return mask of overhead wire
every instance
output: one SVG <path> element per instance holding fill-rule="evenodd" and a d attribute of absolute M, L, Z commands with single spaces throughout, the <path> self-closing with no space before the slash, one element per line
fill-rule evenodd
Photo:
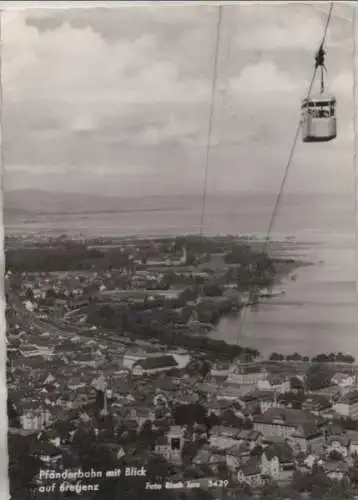
<path fill-rule="evenodd" d="M 293 158 L 300 131 L 301 125 L 301 118 L 300 118 L 297 125 L 292 145 L 290 149 L 288 159 L 282 180 L 280 186 L 277 198 L 271 216 L 265 240 L 266 246 L 263 248 L 266 249 L 267 243 L 271 234 L 275 220 L 282 196 L 287 179 L 289 171 Z M 324 46 L 332 13 L 334 4 L 332 1 L 330 7 L 321 43 L 320 48 Z M 306 98 L 310 97 L 316 76 L 317 72 L 317 67 L 315 66 L 311 80 L 307 90 Z"/>
<path fill-rule="evenodd" d="M 216 27 L 216 36 L 214 54 L 213 74 L 212 81 L 210 101 L 210 105 L 208 127 L 207 138 L 205 152 L 204 175 L 204 181 L 202 197 L 199 231 L 201 237 L 203 234 L 204 224 L 205 220 L 208 184 L 208 178 L 210 162 L 210 157 L 212 142 L 213 121 L 216 101 L 216 92 L 218 73 L 218 66 L 220 45 L 222 16 L 222 5 L 218 5 L 218 11 Z"/>
<path fill-rule="evenodd" d="M 301 117 L 300 115 L 296 128 L 292 144 L 290 148 L 288 158 L 275 202 L 271 215 L 263 247 L 263 254 L 267 253 L 268 246 L 270 238 L 276 219 L 281 202 L 290 169 L 294 156 L 301 129 Z M 329 25 L 331 20 L 334 4 L 334 2 L 331 2 L 319 49 L 323 49 L 326 39 Z M 250 311 L 250 304 L 253 292 L 256 287 L 253 287 L 250 292 L 249 303 L 246 309 L 245 322 L 239 330 L 238 332 L 239 338 L 242 334 L 247 324 L 248 314 Z M 318 66 L 316 64 L 307 90 L 306 99 L 310 97 L 317 73 Z"/>

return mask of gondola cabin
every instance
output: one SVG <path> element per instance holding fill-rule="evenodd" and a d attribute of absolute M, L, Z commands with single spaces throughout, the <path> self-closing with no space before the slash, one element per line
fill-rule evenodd
<path fill-rule="evenodd" d="M 336 138 L 337 133 L 336 110 L 336 99 L 332 96 L 319 95 L 318 97 L 311 97 L 303 100 L 301 108 L 302 116 L 301 120 L 302 134 L 302 138 L 303 142 L 327 142 Z"/>

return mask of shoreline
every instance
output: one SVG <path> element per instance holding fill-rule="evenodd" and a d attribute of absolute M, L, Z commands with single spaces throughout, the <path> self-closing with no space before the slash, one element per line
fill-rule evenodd
<path fill-rule="evenodd" d="M 194 253 L 195 258 L 202 256 L 204 251 L 209 258 L 208 261 L 197 262 L 190 267 L 193 272 L 201 273 L 208 267 L 214 277 L 233 269 L 240 269 L 240 254 L 232 253 L 243 246 L 249 249 L 245 258 L 249 260 L 260 253 L 261 248 L 265 241 L 260 239 L 257 235 L 218 235 L 212 236 L 192 234 L 182 235 L 151 238 L 138 236 L 134 238 L 128 235 L 110 238 L 112 246 L 117 248 L 122 244 L 141 246 L 151 242 L 159 243 L 163 241 L 167 242 L 172 240 L 178 244 L 180 249 L 182 244 Z M 148 330 L 143 337 L 137 329 L 126 337 L 134 342 L 136 338 L 151 339 L 163 347 L 205 352 L 218 357 L 236 357 L 245 353 L 250 357 L 258 357 L 261 353 L 256 349 L 230 344 L 223 340 L 210 338 L 207 331 L 203 336 L 202 332 L 196 335 L 190 330 L 190 324 L 184 323 L 181 329 L 176 328 L 177 334 L 173 336 L 167 327 L 160 328 L 148 334 Z M 314 264 L 300 259 L 296 259 L 290 255 L 290 249 L 297 248 L 298 242 L 292 240 L 288 241 L 271 240 L 268 245 L 271 251 L 269 258 L 274 265 L 266 278 L 267 284 L 259 283 L 254 286 L 261 292 L 265 289 L 270 291 L 281 285 L 284 279 L 290 279 L 295 271 L 301 267 Z M 222 302 L 228 302 L 222 311 L 218 305 L 218 297 L 203 295 L 202 300 L 210 302 L 215 311 L 216 320 L 208 322 L 213 325 L 210 331 L 214 330 L 221 319 L 233 310 L 237 313 L 246 306 L 241 300 L 245 293 L 249 293 L 253 286 L 247 282 L 245 287 L 233 291 L 233 297 L 218 296 Z M 25 252 L 29 251 L 42 252 L 50 251 L 48 246 L 43 247 L 43 238 L 40 237 L 40 246 L 26 247 L 20 245 L 17 249 L 7 248 L 4 251 Z M 89 238 L 84 241 L 80 240 L 80 245 L 85 243 L 84 248 L 88 250 L 94 243 L 99 248 L 109 243 L 108 238 Z M 164 265 L 163 269 L 168 272 L 180 273 L 185 271 L 186 262 L 184 266 L 178 265 Z M 56 241 L 52 241 L 55 249 L 63 249 L 62 242 L 68 241 L 69 235 L 63 235 Z M 60 276 L 68 273 L 85 272 L 83 267 L 79 272 L 71 269 L 59 271 Z M 230 263 L 224 258 L 230 255 L 235 255 L 234 260 Z M 224 280 L 228 289 L 232 277 Z M 150 271 L 153 266 L 138 266 Z M 206 248 L 201 248 L 201 239 L 206 243 Z M 42 272 L 37 270 L 36 261 L 33 273 Z M 155 289 L 149 291 L 153 296 L 157 293 Z M 242 278 L 235 277 L 233 283 Z M 203 319 L 199 322 L 202 330 Z M 260 297 L 255 304 L 260 305 Z M 79 241 L 71 239 L 73 244 Z M 71 246 L 65 252 L 71 252 Z M 98 323 L 97 328 L 104 327 Z M 107 256 L 107 251 L 102 254 Z M 129 307 L 128 313 L 132 314 Z M 187 284 L 184 288 L 191 286 Z M 202 314 L 207 313 L 206 309 Z"/>

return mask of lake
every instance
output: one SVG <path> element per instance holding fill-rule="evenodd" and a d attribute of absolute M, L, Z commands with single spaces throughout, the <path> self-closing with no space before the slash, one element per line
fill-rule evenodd
<path fill-rule="evenodd" d="M 240 327 L 240 319 L 224 318 L 211 336 L 228 342 L 258 348 L 263 355 L 275 350 L 284 353 L 298 352 L 311 356 L 320 352 L 349 352 L 358 357 L 358 344 L 355 239 L 355 214 L 354 195 L 337 195 L 300 194 L 286 195 L 283 199 L 271 237 L 282 240 L 290 236 L 303 245 L 298 251 L 290 251 L 290 256 L 301 258 L 314 262 L 313 266 L 298 268 L 296 281 L 290 280 L 282 286 L 287 290 L 285 295 L 267 300 L 251 313 L 243 333 Z M 197 232 L 200 218 L 200 203 L 180 203 L 179 196 L 175 208 L 122 213 L 60 214 L 29 216 L 23 217 L 7 215 L 5 219 L 6 232 L 38 233 L 80 232 L 87 236 L 129 235 L 163 235 Z M 204 232 L 211 234 L 265 234 L 275 200 L 274 196 L 259 194 L 209 196 L 207 204 Z"/>

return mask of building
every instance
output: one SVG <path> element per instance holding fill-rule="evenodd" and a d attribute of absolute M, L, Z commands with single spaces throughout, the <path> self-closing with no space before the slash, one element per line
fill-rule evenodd
<path fill-rule="evenodd" d="M 183 461 L 181 456 L 184 443 L 184 437 L 185 431 L 179 426 L 171 426 L 168 431 L 166 435 L 159 438 L 156 443 L 154 447 L 155 452 L 162 455 L 167 461 L 180 464 Z"/>
<path fill-rule="evenodd" d="M 326 444 L 326 451 L 329 455 L 333 451 L 337 452 L 344 457 L 358 455 L 358 431 L 349 430 L 342 434 L 337 435 L 333 435 L 328 438 Z"/>
<path fill-rule="evenodd" d="M 136 376 L 151 375 L 162 373 L 172 370 L 178 367 L 178 363 L 172 355 L 168 355 L 164 356 L 150 357 L 143 359 L 139 360 L 135 362 L 132 368 L 132 375 Z"/>
<path fill-rule="evenodd" d="M 246 363 L 233 366 L 230 370 L 227 378 L 227 382 L 233 384 L 237 384 L 243 386 L 249 386 L 253 389 L 257 387 L 258 383 L 263 381 L 267 379 L 268 375 L 267 371 L 262 367 L 256 363 Z"/>
<path fill-rule="evenodd" d="M 210 375 L 214 377 L 227 377 L 229 373 L 230 367 L 230 363 L 219 362 L 212 365 Z"/>
<path fill-rule="evenodd" d="M 325 463 L 323 467 L 324 469 L 325 474 L 332 480 L 338 481 L 342 481 L 345 476 L 347 476 L 349 468 L 348 469 L 348 464 L 344 461 L 340 461 L 330 460 Z"/>
<path fill-rule="evenodd" d="M 241 466 L 237 473 L 237 480 L 241 483 L 245 483 L 254 488 L 263 486 L 265 482 L 261 474 L 261 466 L 260 459 L 252 458 L 246 463 Z"/>
<path fill-rule="evenodd" d="M 211 446 L 218 449 L 226 449 L 230 448 L 236 444 L 240 443 L 242 440 L 240 434 L 241 430 L 230 427 L 222 426 L 215 426 L 211 429 L 209 441 Z"/>
<path fill-rule="evenodd" d="M 145 356 L 143 355 L 136 354 L 124 353 L 121 362 L 122 367 L 124 368 L 131 369 L 136 362 L 140 360 L 145 359 Z"/>
<path fill-rule="evenodd" d="M 295 434 L 304 424 L 315 424 L 319 426 L 325 422 L 321 418 L 315 415 L 310 412 L 299 410 L 284 408 L 270 408 L 262 415 L 255 416 L 253 420 L 254 425 L 254 429 L 260 432 L 265 436 L 278 436 L 286 438 Z"/>
<path fill-rule="evenodd" d="M 315 395 L 309 395 L 302 404 L 302 409 L 305 410 L 309 411 L 317 415 L 321 414 L 324 410 L 330 409 L 332 405 L 330 401 L 327 397 L 323 396 Z"/>
<path fill-rule="evenodd" d="M 337 373 L 333 376 L 332 381 L 333 383 L 338 385 L 342 390 L 354 388 L 352 387 L 356 385 L 357 379 L 356 375 L 344 373 Z"/>
<path fill-rule="evenodd" d="M 259 390 L 274 391 L 272 392 L 282 393 L 282 394 L 290 391 L 290 381 L 289 377 L 284 376 L 277 374 L 271 374 L 265 379 L 260 379 L 258 382 L 257 387 Z"/>
<path fill-rule="evenodd" d="M 337 452 L 338 453 L 345 458 L 348 456 L 349 445 L 349 441 L 348 437 L 344 434 L 340 435 L 329 436 L 326 442 L 326 451 L 327 455 L 329 455 L 333 452 Z"/>
<path fill-rule="evenodd" d="M 288 441 L 294 449 L 298 452 L 311 453 L 319 455 L 322 451 L 324 447 L 325 443 L 325 437 L 323 431 L 317 426 L 315 422 L 307 422 L 298 426 L 293 434 L 289 436 Z"/>
<path fill-rule="evenodd" d="M 52 348 L 48 348 L 44 346 L 30 345 L 22 345 L 19 351 L 22 356 L 26 358 L 42 357 L 46 360 L 50 360 L 53 358 L 54 354 L 54 349 Z"/>
<path fill-rule="evenodd" d="M 264 390 L 257 390 L 253 392 L 242 397 L 242 401 L 247 409 L 251 413 L 256 409 L 260 407 L 261 413 L 265 413 L 265 411 L 271 408 L 277 408 L 281 406 L 278 400 L 278 396 L 276 392 L 267 390 L 263 391 Z"/>
<path fill-rule="evenodd" d="M 353 420 L 358 420 L 358 390 L 354 390 L 349 392 L 340 398 L 333 407 L 333 408 L 341 417 L 345 418 L 349 418 Z"/>
<path fill-rule="evenodd" d="M 264 476 L 269 477 L 277 481 L 280 477 L 280 469 L 281 471 L 280 462 L 278 456 L 270 450 L 265 450 L 261 457 L 261 474 Z"/>
<path fill-rule="evenodd" d="M 41 430 L 45 428 L 49 424 L 51 419 L 51 415 L 48 410 L 40 409 L 31 410 L 23 414 L 20 418 L 21 425 L 23 429 L 28 430 Z"/>

